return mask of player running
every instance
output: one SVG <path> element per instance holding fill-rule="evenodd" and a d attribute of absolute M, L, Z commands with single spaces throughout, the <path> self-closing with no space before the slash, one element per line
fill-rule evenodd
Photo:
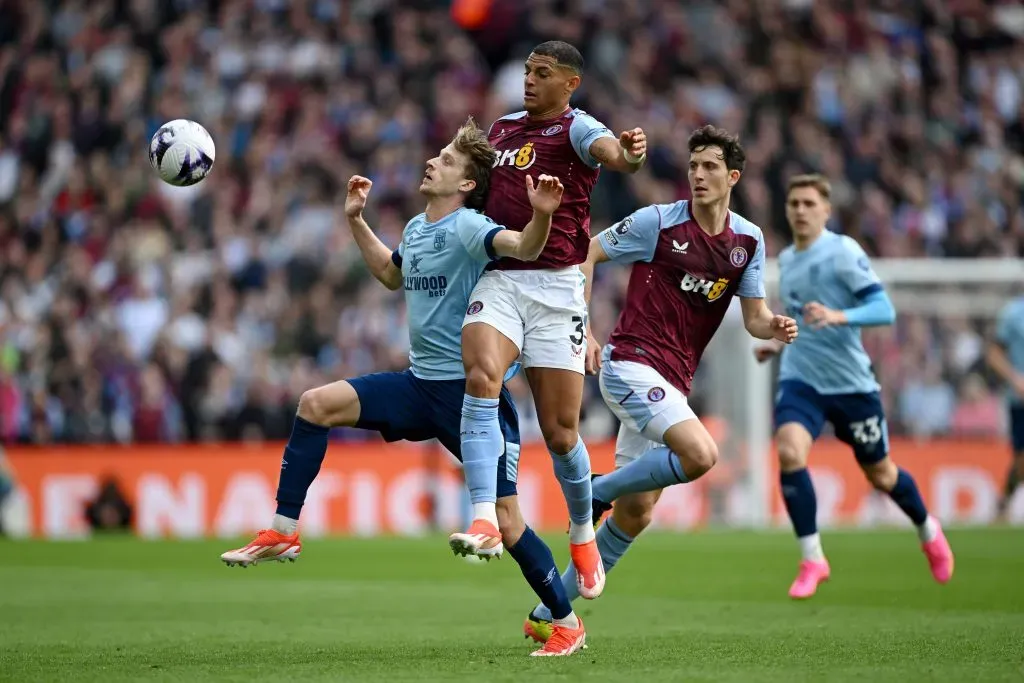
<path fill-rule="evenodd" d="M 530 220 L 529 202 L 522 190 L 523 174 L 543 172 L 561 178 L 565 186 L 563 201 L 553 218 L 550 238 L 540 257 L 531 264 L 505 258 L 491 265 L 475 289 L 466 312 L 462 340 L 466 379 L 462 442 L 464 460 L 474 466 L 467 473 L 467 485 L 484 499 L 494 500 L 494 469 L 503 448 L 497 431 L 498 399 L 506 369 L 520 358 L 535 401 L 541 429 L 570 512 L 570 553 L 580 579 L 580 593 L 586 598 L 596 598 L 604 588 L 604 574 L 590 521 L 592 507 L 589 455 L 578 433 L 586 352 L 584 279 L 578 265 L 585 261 L 589 241 L 590 195 L 602 167 L 631 174 L 642 166 L 646 155 L 646 138 L 639 128 L 622 133 L 617 140 L 603 124 L 569 104 L 572 94 L 580 86 L 584 60 L 576 48 L 559 40 L 537 45 L 525 63 L 524 111 L 495 120 L 487 137 L 500 154 L 492 173 L 486 213 L 499 223 L 514 229 Z M 486 549 L 500 542 L 493 502 L 474 504 L 474 521 L 466 533 L 453 535 L 450 543 Z"/>
<path fill-rule="evenodd" d="M 1024 480 L 1024 296 L 1019 296 L 1004 306 L 999 316 L 994 340 L 989 346 L 987 357 L 988 363 L 993 370 L 1007 385 L 1007 398 L 1009 405 L 1011 436 L 1011 444 L 1013 451 L 1013 461 L 1008 472 L 1003 494 L 997 507 L 997 520 L 1005 522 L 1010 502 L 1019 483 Z"/>
<path fill-rule="evenodd" d="M 308 489 L 319 472 L 327 447 L 331 427 L 348 426 L 377 431 L 388 441 L 437 439 L 457 457 L 461 456 L 459 433 L 464 382 L 460 344 L 461 314 L 485 264 L 500 257 L 534 259 L 540 254 L 564 190 L 558 179 L 542 174 L 535 187 L 531 176 L 524 177 L 533 216 L 521 232 L 506 230 L 473 209 L 481 207 L 488 192 L 489 173 L 496 153 L 471 118 L 439 155 L 429 161 L 419 190 L 427 199 L 426 211 L 408 222 L 399 247 L 393 252 L 375 236 L 361 214 L 373 183 L 356 175 L 349 180 L 345 211 L 353 236 L 374 277 L 393 291 L 404 287 L 411 346 L 411 368 L 402 372 L 378 373 L 336 382 L 303 393 L 281 466 L 276 511 L 271 529 L 261 530 L 251 543 L 220 555 L 224 563 L 244 566 L 266 561 L 296 560 L 302 550 L 297 523 Z M 559 615 L 556 637 L 533 655 L 570 655 L 585 644 L 585 631 L 559 583 L 544 580 L 557 570 L 549 548 L 522 520 L 516 493 L 516 468 L 519 450 L 518 417 L 509 391 L 502 386 L 498 430 L 502 451 L 500 466 L 495 473 L 502 540 L 539 598 Z"/>
<path fill-rule="evenodd" d="M 693 133 L 687 142 L 690 153 L 688 177 L 694 199 L 642 208 L 592 239 L 584 269 L 588 277 L 587 302 L 590 296 L 590 276 L 596 263 L 610 261 L 633 264 L 624 304 L 617 325 L 602 352 L 593 340 L 587 359 L 588 371 L 600 371 L 600 385 L 604 399 L 621 423 L 616 445 L 616 471 L 593 480 L 593 524 L 614 504 L 611 517 L 597 530 L 597 543 L 606 571 L 610 571 L 648 524 L 663 487 L 695 481 L 713 467 L 718 457 L 717 446 L 688 403 L 691 381 L 706 346 L 716 332 L 734 296 L 740 297 L 745 328 L 753 337 L 791 342 L 797 335 L 796 320 L 771 313 L 763 298 L 764 244 L 761 229 L 728 209 L 732 189 L 740 179 L 746 156 L 737 138 L 709 125 Z M 530 613 L 523 628 L 526 636 L 542 642 L 552 636 L 551 615 L 542 603 Z M 568 594 L 574 597 L 576 581 L 571 565 L 561 577 Z"/>
<path fill-rule="evenodd" d="M 954 556 L 937 520 L 929 515 L 913 477 L 890 458 L 888 435 L 878 384 L 861 340 L 860 327 L 892 325 L 896 313 L 865 253 L 854 240 L 825 229 L 830 213 L 830 185 L 824 176 L 813 174 L 793 177 L 788 183 L 786 213 L 795 242 L 779 254 L 780 293 L 789 314 L 803 317 L 806 333 L 782 354 L 775 410 L 776 444 L 779 460 L 781 492 L 801 548 L 802 561 L 789 593 L 795 599 L 810 598 L 830 574 L 816 525 L 816 496 L 807 467 L 808 453 L 826 421 L 833 425 L 836 437 L 850 446 L 868 481 L 877 489 L 887 493 L 915 525 L 933 576 L 939 583 L 947 583 L 953 574 Z M 762 362 L 781 351 L 778 345 L 763 345 L 754 351 Z"/>

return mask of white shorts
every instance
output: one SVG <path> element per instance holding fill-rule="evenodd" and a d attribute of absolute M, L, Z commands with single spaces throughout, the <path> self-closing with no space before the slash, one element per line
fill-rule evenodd
<path fill-rule="evenodd" d="M 564 369 L 584 374 L 586 351 L 586 306 L 584 298 L 585 278 L 578 266 L 554 270 L 488 271 L 483 275 L 472 293 L 463 325 L 480 322 L 490 325 L 512 341 L 520 351 L 520 361 L 524 368 L 534 367 Z"/>
<path fill-rule="evenodd" d="M 661 376 L 656 370 L 646 365 L 630 361 L 610 361 L 611 346 L 606 346 L 603 352 L 602 367 L 600 374 L 600 387 L 605 402 L 621 423 L 616 444 L 616 466 L 619 467 L 638 458 L 650 449 L 664 444 L 664 434 L 671 426 L 696 417 L 685 395 Z"/>

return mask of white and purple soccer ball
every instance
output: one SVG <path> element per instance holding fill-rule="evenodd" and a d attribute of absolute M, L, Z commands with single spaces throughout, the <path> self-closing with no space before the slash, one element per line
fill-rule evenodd
<path fill-rule="evenodd" d="M 191 186 L 203 180 L 210 172 L 213 166 L 216 154 L 215 145 L 211 136 L 203 126 L 191 120 L 177 119 L 166 123 L 159 128 L 151 140 L 149 157 L 151 164 L 163 181 L 175 186 Z"/>

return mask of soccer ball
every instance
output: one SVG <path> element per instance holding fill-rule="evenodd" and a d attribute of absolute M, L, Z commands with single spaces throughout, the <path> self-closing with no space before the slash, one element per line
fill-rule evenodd
<path fill-rule="evenodd" d="M 191 120 L 177 119 L 164 124 L 154 135 L 151 141 L 149 154 L 151 164 L 163 181 L 175 186 L 191 186 L 203 180 L 209 173 L 214 163 L 216 153 L 213 139 L 202 125 Z"/>

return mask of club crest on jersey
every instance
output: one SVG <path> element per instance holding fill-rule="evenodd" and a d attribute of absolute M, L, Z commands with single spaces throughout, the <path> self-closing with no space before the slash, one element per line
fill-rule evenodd
<path fill-rule="evenodd" d="M 536 162 L 536 153 L 534 143 L 529 142 L 518 149 L 511 149 L 502 151 L 498 156 L 494 163 L 493 167 L 506 166 L 511 166 L 520 170 L 527 170 Z"/>
<path fill-rule="evenodd" d="M 647 396 L 649 401 L 654 402 L 658 402 L 664 399 L 666 394 L 664 389 L 660 387 L 653 387 L 648 391 Z"/>
<path fill-rule="evenodd" d="M 446 230 L 436 230 L 434 236 L 434 247 L 436 251 L 440 251 L 444 249 L 446 241 Z"/>
<path fill-rule="evenodd" d="M 730 253 L 730 261 L 734 267 L 741 267 L 747 262 L 748 256 L 747 251 L 742 247 L 737 246 Z"/>
<path fill-rule="evenodd" d="M 562 131 L 563 128 L 561 124 L 556 124 L 545 129 L 542 133 L 542 135 L 547 136 L 552 136 Z"/>
<path fill-rule="evenodd" d="M 467 315 L 474 315 L 479 314 L 482 310 L 484 306 L 482 302 L 478 301 L 473 301 L 469 306 L 467 310 Z"/>
<path fill-rule="evenodd" d="M 716 281 L 698 278 L 686 272 L 680 286 L 683 292 L 692 292 L 704 296 L 709 302 L 713 302 L 720 298 L 727 290 L 729 283 L 729 279 L 725 278 L 720 278 Z"/>

